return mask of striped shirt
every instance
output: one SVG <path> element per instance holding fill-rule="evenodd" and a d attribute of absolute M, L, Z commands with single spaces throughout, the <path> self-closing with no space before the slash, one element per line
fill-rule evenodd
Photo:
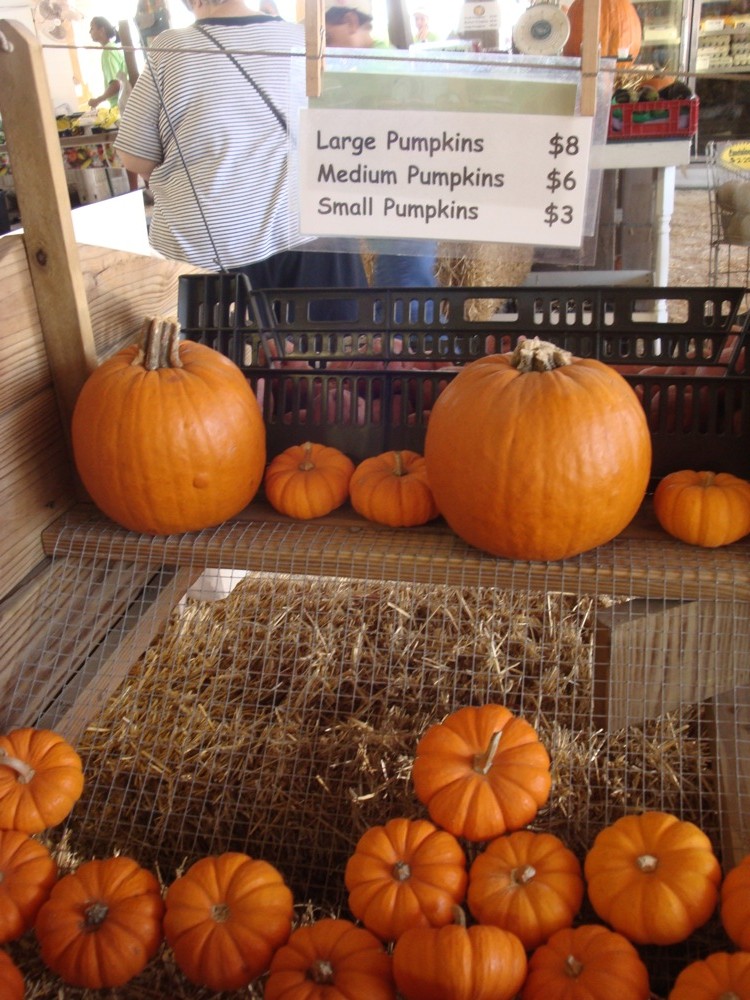
<path fill-rule="evenodd" d="M 299 108 L 305 104 L 304 27 L 258 15 L 227 18 L 205 18 L 200 22 L 231 54 L 285 117 L 292 135 L 291 139 L 268 106 L 233 62 L 194 26 L 162 32 L 147 51 L 147 63 L 134 88 L 121 122 L 116 145 L 121 151 L 159 163 L 148 181 L 155 203 L 149 232 L 151 245 L 167 258 L 185 261 L 209 270 L 241 267 L 299 244 L 296 180 L 291 177 Z"/>

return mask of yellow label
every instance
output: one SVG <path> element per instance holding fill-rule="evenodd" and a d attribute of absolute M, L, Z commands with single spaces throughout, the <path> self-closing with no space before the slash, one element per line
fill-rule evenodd
<path fill-rule="evenodd" d="M 720 155 L 720 162 L 728 168 L 737 171 L 750 171 L 750 141 L 743 141 L 734 143 L 724 148 Z"/>

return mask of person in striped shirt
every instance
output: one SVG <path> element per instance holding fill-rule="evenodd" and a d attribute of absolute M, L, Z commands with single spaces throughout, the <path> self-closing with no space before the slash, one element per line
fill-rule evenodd
<path fill-rule="evenodd" d="M 194 25 L 162 32 L 146 51 L 146 64 L 134 88 L 120 126 L 115 147 L 125 167 L 142 175 L 155 200 L 149 231 L 151 245 L 164 256 L 215 271 L 244 270 L 254 288 L 325 287 L 367 287 L 361 255 L 302 248 L 306 242 L 298 230 L 297 187 L 293 166 L 299 109 L 305 105 L 304 27 L 250 9 L 243 0 L 184 0 L 196 17 Z"/>

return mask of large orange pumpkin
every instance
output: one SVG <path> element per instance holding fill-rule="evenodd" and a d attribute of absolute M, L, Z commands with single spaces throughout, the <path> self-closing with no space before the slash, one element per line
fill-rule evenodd
<path fill-rule="evenodd" d="M 600 0 L 599 40 L 601 56 L 605 56 L 636 59 L 640 52 L 642 41 L 642 24 L 636 8 L 629 0 Z M 583 37 L 583 16 L 584 0 L 574 0 L 567 12 L 570 28 L 569 35 L 563 49 L 563 55 L 580 56 Z"/>
<path fill-rule="evenodd" d="M 358 841 L 354 854 L 348 860 L 344 873 L 350 910 L 368 929 L 385 941 L 397 939 L 408 927 L 444 925 L 453 922 L 453 906 L 463 902 L 467 882 L 466 859 L 461 846 L 453 835 L 436 827 L 427 820 L 395 818 L 383 825 L 369 828 Z"/>
<path fill-rule="evenodd" d="M 648 1000 L 651 995 L 648 972 L 635 947 L 623 936 L 600 925 L 582 925 L 576 928 L 562 928 L 551 936 L 549 940 L 534 951 L 529 961 L 529 971 L 521 996 L 522 1000 L 621 1000 Z"/>
<path fill-rule="evenodd" d="M 488 840 L 528 824 L 547 800 L 551 789 L 550 758 L 533 727 L 501 705 L 488 704 L 477 707 L 467 706 L 449 715 L 443 722 L 431 727 L 418 742 L 412 775 L 416 797 L 426 806 L 433 821 L 456 836 L 475 842 Z"/>
<path fill-rule="evenodd" d="M 496 555 L 522 560 L 559 560 L 608 542 L 628 525 L 642 502 L 649 479 L 652 448 L 645 414 L 633 390 L 618 372 L 597 360 L 576 358 L 550 344 L 533 340 L 520 343 L 513 353 L 485 357 L 467 365 L 436 399 L 427 428 L 425 450 L 428 477 L 438 508 L 455 532 L 470 544 Z"/>
<path fill-rule="evenodd" d="M 44 903 L 57 879 L 57 867 L 46 847 L 21 831 L 3 830 L 0 834 L 0 942 L 6 942 L 19 937 L 32 926 L 40 906 Z"/>
<path fill-rule="evenodd" d="M 16 829 L 33 835 L 56 825 L 65 819 L 82 793 L 84 782 L 81 759 L 72 746 L 57 733 L 47 730 L 25 727 L 0 737 L 0 829 Z"/>
<path fill-rule="evenodd" d="M 288 942 L 275 952 L 264 989 L 264 1000 L 395 1000 L 396 995 L 392 972 L 392 960 L 378 938 L 369 931 L 346 920 L 324 918 L 311 925 L 301 926 L 292 933 Z"/>
<path fill-rule="evenodd" d="M 7 953 L 0 950 L 0 995 L 5 1000 L 23 1000 L 25 993 L 25 985 L 22 973 Z"/>
<path fill-rule="evenodd" d="M 185 874 L 174 881 L 167 891 L 164 932 L 179 967 L 191 981 L 217 991 L 242 989 L 267 970 L 275 950 L 287 941 L 291 932 L 293 908 L 292 894 L 278 871 L 268 863 L 237 852 L 228 852 L 220 855 L 205 857 L 194 863 Z"/>
<path fill-rule="evenodd" d="M 495 839 L 475 859 L 470 867 L 467 900 L 470 911 L 479 923 L 495 925 L 517 934 L 527 951 L 531 951 L 549 938 L 555 931 L 571 925 L 579 910 L 584 896 L 584 884 L 580 863 L 574 854 L 556 837 L 549 833 L 520 830 Z"/>
<path fill-rule="evenodd" d="M 750 954 L 743 952 L 732 953 L 716 952 L 703 959 L 691 963 L 680 972 L 668 996 L 668 1000 L 748 1000 L 750 996 Z"/>
<path fill-rule="evenodd" d="M 654 494 L 654 512 L 662 528 L 673 536 L 690 544 L 706 547 L 717 547 L 730 544 L 750 533 L 750 483 L 731 474 L 689 470 L 680 470 L 667 475 L 659 483 Z"/>
<path fill-rule="evenodd" d="M 75 462 L 82 481 L 95 504 L 108 516 L 125 528 L 154 535 L 197 530 L 218 524 L 242 510 L 254 496 L 262 480 L 265 463 L 265 431 L 260 409 L 245 377 L 232 361 L 207 346 L 179 340 L 179 329 L 175 321 L 150 320 L 144 326 L 144 346 L 128 346 L 100 365 L 86 380 L 76 403 L 72 421 L 72 440 Z"/>
<path fill-rule="evenodd" d="M 92 989 L 114 988 L 125 984 L 142 971 L 157 951 L 162 939 L 161 921 L 164 909 L 159 883 L 153 875 L 128 857 L 118 856 L 109 859 L 88 861 L 58 882 L 38 913 L 35 927 L 42 958 L 46 965 L 70 985 Z"/>
<path fill-rule="evenodd" d="M 584 861 L 584 871 L 589 899 L 599 917 L 636 944 L 670 945 L 684 940 L 711 917 L 718 901 L 721 870 L 708 838 L 695 824 L 659 810 L 623 816 L 598 834 Z"/>
<path fill-rule="evenodd" d="M 393 971 L 399 993 L 406 1000 L 510 1000 L 516 996 L 525 978 L 527 967 L 526 955 L 522 944 L 514 934 L 488 924 L 466 927 L 462 911 L 456 906 L 456 923 L 438 928 L 414 928 L 406 931 L 396 942 L 393 953 Z"/>

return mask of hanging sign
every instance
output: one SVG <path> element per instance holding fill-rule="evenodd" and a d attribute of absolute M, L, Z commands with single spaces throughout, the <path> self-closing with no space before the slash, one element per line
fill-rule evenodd
<path fill-rule="evenodd" d="M 301 232 L 307 235 L 379 237 L 517 243 L 578 248 L 582 243 L 591 140 L 592 119 L 587 117 L 468 113 L 333 109 L 307 109 L 302 112 L 299 147 Z"/>
<path fill-rule="evenodd" d="M 721 150 L 720 157 L 720 163 L 724 166 L 731 170 L 741 172 L 750 171 L 750 141 L 741 141 L 732 143 Z"/>

